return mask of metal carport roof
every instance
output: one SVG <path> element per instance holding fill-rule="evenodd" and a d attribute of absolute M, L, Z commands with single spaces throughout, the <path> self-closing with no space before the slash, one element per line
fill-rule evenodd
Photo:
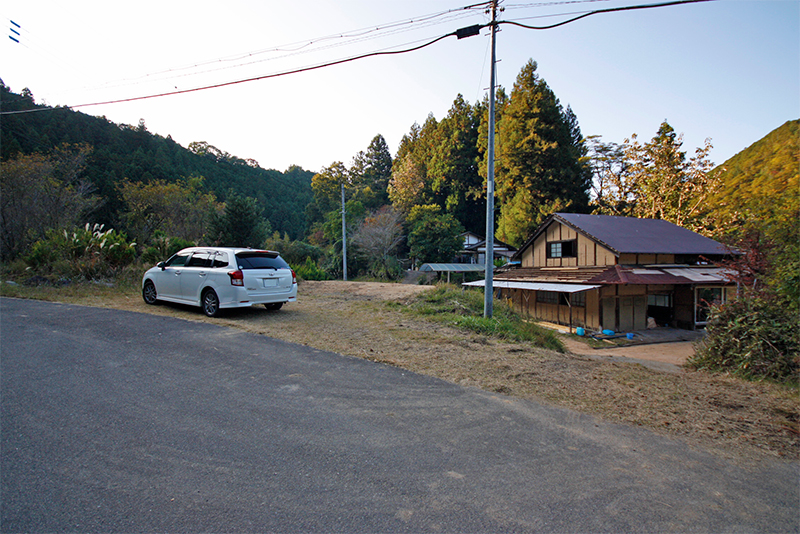
<path fill-rule="evenodd" d="M 419 270 L 423 272 L 470 272 L 485 271 L 485 264 L 453 263 L 426 263 L 421 266 Z"/>
<path fill-rule="evenodd" d="M 493 288 L 522 289 L 529 290 L 574 293 L 595 289 L 601 287 L 598 285 L 561 284 L 553 283 L 525 282 L 513 282 L 509 281 L 495 280 L 493 283 Z M 485 280 L 471 282 L 462 284 L 463 286 L 476 287 L 485 287 Z"/>

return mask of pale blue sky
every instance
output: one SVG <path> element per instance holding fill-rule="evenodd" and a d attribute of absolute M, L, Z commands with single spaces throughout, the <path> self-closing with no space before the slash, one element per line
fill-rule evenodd
<path fill-rule="evenodd" d="M 274 73 L 384 49 L 409 46 L 489 19 L 481 10 L 457 11 L 466 4 L 451 0 L 366 0 L 160 1 L 144 0 L 123 9 L 118 2 L 79 0 L 67 3 L 54 0 L 0 1 L 0 17 L 21 24 L 19 45 L 4 36 L 0 57 L 0 78 L 16 93 L 29 86 L 37 101 L 55 105 L 72 105 L 139 96 Z M 708 136 L 713 142 L 712 160 L 719 164 L 787 121 L 800 117 L 800 3 L 796 0 L 719 0 L 704 3 L 592 16 L 556 29 L 539 31 L 503 26 L 497 40 L 498 82 L 509 90 L 521 68 L 531 57 L 564 106 L 572 105 L 584 135 L 602 135 L 604 140 L 619 142 L 636 132 L 643 141 L 651 138 L 664 118 L 685 138 L 684 147 L 690 155 Z M 170 136 L 183 145 L 202 140 L 240 157 L 256 159 L 262 167 L 283 170 L 294 163 L 314 172 L 338 160 L 346 164 L 380 132 L 393 152 L 414 122 L 423 123 L 429 113 L 441 120 L 459 92 L 472 103 L 486 95 L 489 83 L 488 29 L 482 35 L 458 41 L 454 37 L 409 54 L 371 58 L 311 72 L 158 99 L 80 108 L 84 112 L 134 126 L 142 117 L 151 132 Z M 532 25 L 550 24 L 570 16 L 551 16 L 653 1 L 532 2 L 505 0 L 500 20 L 515 20 Z M 457 10 L 427 21 L 424 15 Z M 353 30 L 376 29 L 357 38 Z M 314 42 L 290 54 L 289 49 L 308 42 Z M 346 34 L 349 38 L 319 39 Z"/>

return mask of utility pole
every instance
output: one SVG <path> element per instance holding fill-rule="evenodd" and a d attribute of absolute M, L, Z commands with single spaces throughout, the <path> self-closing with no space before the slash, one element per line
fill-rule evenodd
<path fill-rule="evenodd" d="M 347 282 L 347 258 L 346 229 L 346 222 L 345 199 L 345 195 L 344 182 L 341 185 L 341 199 L 342 227 L 342 242 L 343 264 L 343 280 Z"/>
<path fill-rule="evenodd" d="M 484 317 L 491 318 L 493 314 L 493 263 L 494 225 L 494 167 L 495 145 L 495 84 L 496 38 L 497 26 L 496 22 L 497 6 L 497 0 L 493 0 L 491 6 L 492 15 L 491 30 L 491 55 L 489 107 L 488 142 L 487 165 L 486 220 L 485 274 Z"/>

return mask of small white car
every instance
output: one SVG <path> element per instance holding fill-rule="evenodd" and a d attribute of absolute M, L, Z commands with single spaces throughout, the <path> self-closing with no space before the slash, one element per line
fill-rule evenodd
<path fill-rule="evenodd" d="M 191 247 L 180 251 L 165 261 L 148 270 L 142 279 L 142 293 L 144 301 L 151 305 L 164 301 L 199 306 L 208 317 L 215 317 L 221 309 L 243 307 L 262 304 L 269 310 L 279 310 L 285 302 L 295 302 L 297 298 L 297 285 L 296 274 L 280 256 L 278 252 L 245 248 Z"/>

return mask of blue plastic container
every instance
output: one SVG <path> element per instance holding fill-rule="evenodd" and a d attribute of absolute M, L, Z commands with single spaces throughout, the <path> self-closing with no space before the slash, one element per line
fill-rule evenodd
<path fill-rule="evenodd" d="M 584 328 L 581 327 L 577 327 L 576 330 L 576 334 L 579 336 L 583 336 L 585 335 L 585 331 Z"/>
<path fill-rule="evenodd" d="M 626 336 L 628 340 L 633 340 L 634 338 L 634 334 L 632 333 L 627 333 Z"/>
<path fill-rule="evenodd" d="M 615 335 L 615 332 L 612 330 L 605 329 L 607 330 L 602 330 L 602 332 L 604 335 L 611 336 Z"/>

